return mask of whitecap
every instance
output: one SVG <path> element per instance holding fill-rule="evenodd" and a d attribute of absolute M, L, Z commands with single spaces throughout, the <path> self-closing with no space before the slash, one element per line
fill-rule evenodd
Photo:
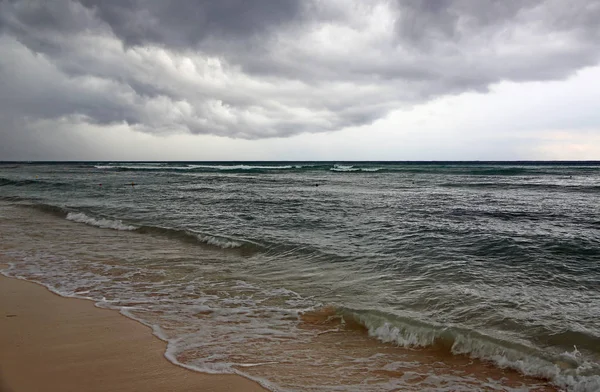
<path fill-rule="evenodd" d="M 72 221 L 102 228 L 115 229 L 113 230 L 131 231 L 137 228 L 134 226 L 123 224 L 121 220 L 113 220 L 101 218 L 97 219 L 80 212 L 77 213 L 71 212 L 67 214 L 66 219 Z"/>

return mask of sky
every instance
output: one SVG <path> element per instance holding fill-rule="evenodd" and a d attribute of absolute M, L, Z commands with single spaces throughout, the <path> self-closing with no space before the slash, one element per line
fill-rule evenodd
<path fill-rule="evenodd" d="M 0 0 L 0 160 L 485 160 L 600 160 L 600 0 L 212 0 Z"/>

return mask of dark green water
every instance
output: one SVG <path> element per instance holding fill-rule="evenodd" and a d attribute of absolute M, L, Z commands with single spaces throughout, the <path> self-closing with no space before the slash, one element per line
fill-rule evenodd
<path fill-rule="evenodd" d="M 209 371 L 236 371 L 257 367 L 238 352 L 251 351 L 253 358 L 283 362 L 279 356 L 262 354 L 288 338 L 310 343 L 311 332 L 298 327 L 299 313 L 331 306 L 337 315 L 365 326 L 371 339 L 406 347 L 444 347 L 453 354 L 463 354 L 548 380 L 567 390 L 600 391 L 600 163 L 310 163 L 185 163 L 106 163 L 0 164 L 0 199 L 4 206 L 3 239 L 14 243 L 19 225 L 18 211 L 28 211 L 31 230 L 41 230 L 29 251 L 14 246 L 0 251 L 15 259 L 8 273 L 40 281 L 63 294 L 88 297 L 154 326 L 157 333 L 170 342 L 168 355 L 174 362 Z M 98 243 L 73 254 L 72 246 L 41 246 L 50 227 L 69 224 L 59 230 L 92 230 Z M 301 386 L 290 377 L 270 378 L 259 371 L 242 370 L 249 377 L 270 380 L 269 387 L 296 390 L 334 390 L 330 384 Z M 386 380 L 368 386 L 339 382 L 341 390 L 392 390 L 401 386 Z M 116 260 L 109 250 L 130 243 L 131 252 Z M 131 277 L 141 270 L 140 285 L 131 285 Z M 249 342 L 259 339 L 263 348 L 248 349 Z M 212 314 L 213 321 L 198 321 L 198 314 Z M 127 279 L 112 279 L 116 267 L 123 269 L 118 275 Z M 226 323 L 231 328 L 225 333 L 217 327 Z M 201 333 L 191 325 L 204 322 Z M 306 361 L 316 361 L 315 356 L 303 354 Z M 161 292 L 162 303 L 150 298 Z M 85 262 L 95 256 L 94 269 Z M 101 258 L 112 256 L 111 265 Z"/>

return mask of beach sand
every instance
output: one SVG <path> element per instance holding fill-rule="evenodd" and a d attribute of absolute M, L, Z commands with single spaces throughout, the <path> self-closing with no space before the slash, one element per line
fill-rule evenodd
<path fill-rule="evenodd" d="M 95 307 L 91 301 L 63 298 L 34 283 L 0 276 L 0 392 L 57 391 L 65 392 L 72 391 L 224 391 L 267 391 L 256 383 L 238 375 L 213 375 L 194 372 L 172 364 L 164 356 L 166 343 L 153 336 L 149 328 L 114 311 Z"/>

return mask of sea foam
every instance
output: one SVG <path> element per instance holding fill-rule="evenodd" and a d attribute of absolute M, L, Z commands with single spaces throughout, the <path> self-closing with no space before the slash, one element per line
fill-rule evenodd
<path fill-rule="evenodd" d="M 134 226 L 124 224 L 121 220 L 113 220 L 101 218 L 97 219 L 80 212 L 71 212 L 67 214 L 66 219 L 72 221 L 102 228 L 127 231 L 131 231 L 137 228 Z"/>
<path fill-rule="evenodd" d="M 513 342 L 475 332 L 447 326 L 441 326 L 430 324 L 416 320 L 402 318 L 376 311 L 357 311 L 343 308 L 338 311 L 345 319 L 352 319 L 367 328 L 369 335 L 385 343 L 389 343 L 408 348 L 413 347 L 429 347 L 434 346 L 447 347 L 453 355 L 466 355 L 480 360 L 492 362 L 501 368 L 510 368 L 516 370 L 525 375 L 551 380 L 556 385 L 571 391 L 590 392 L 600 390 L 600 378 L 597 374 L 600 370 L 600 366 L 581 359 L 575 346 L 573 352 L 552 356 L 521 343 Z"/>

